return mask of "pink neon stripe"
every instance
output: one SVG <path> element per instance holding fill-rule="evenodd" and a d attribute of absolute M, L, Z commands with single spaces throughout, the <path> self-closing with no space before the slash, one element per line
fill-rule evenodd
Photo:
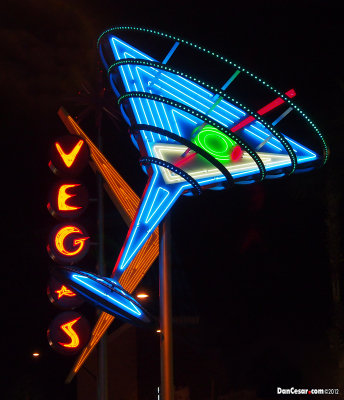
<path fill-rule="evenodd" d="M 284 101 L 282 98 L 278 98 L 276 99 L 270 103 L 263 107 L 259 110 L 256 112 L 260 115 L 263 115 L 271 110 L 284 103 Z"/>
<path fill-rule="evenodd" d="M 178 167 L 182 166 L 183 165 L 194 158 L 195 157 L 197 153 L 193 153 L 189 155 L 188 156 L 181 159 L 177 161 L 174 165 Z"/>
<path fill-rule="evenodd" d="M 285 94 L 287 97 L 292 98 L 296 96 L 296 91 L 293 89 L 288 90 L 290 91 L 285 92 Z"/>
<path fill-rule="evenodd" d="M 245 126 L 251 122 L 255 120 L 255 118 L 251 116 L 249 116 L 233 127 L 231 129 L 232 132 L 235 132 L 241 128 Z"/>
<path fill-rule="evenodd" d="M 282 98 L 278 97 L 278 98 L 274 100 L 268 104 L 257 111 L 258 115 L 263 115 L 268 112 L 285 102 Z M 233 127 L 231 129 L 232 132 L 235 132 L 250 123 L 255 120 L 255 118 L 251 116 L 249 116 L 243 120 Z M 296 96 L 296 93 L 294 89 L 291 89 L 284 93 L 287 97 L 291 98 Z"/>

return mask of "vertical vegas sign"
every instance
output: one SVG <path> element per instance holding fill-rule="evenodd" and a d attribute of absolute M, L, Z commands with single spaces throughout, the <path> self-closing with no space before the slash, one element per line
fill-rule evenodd
<path fill-rule="evenodd" d="M 61 178 L 53 187 L 50 192 L 47 207 L 52 216 L 61 222 L 51 230 L 48 241 L 47 250 L 51 258 L 57 263 L 63 265 L 71 265 L 81 260 L 86 254 L 89 248 L 89 237 L 84 227 L 72 220 L 83 214 L 88 205 L 89 198 L 87 189 L 81 182 L 75 179 L 84 169 L 88 165 L 89 155 L 89 150 L 85 141 L 79 138 L 67 135 L 57 139 L 51 148 L 49 166 L 53 173 Z M 88 342 L 90 335 L 90 327 L 87 319 L 77 312 L 73 311 L 66 311 L 57 315 L 49 326 L 47 333 L 49 343 L 54 350 L 65 355 L 73 355 L 78 353 Z M 50 301 L 60 309 L 73 309 L 83 304 L 83 298 L 72 290 L 61 281 L 51 276 L 48 284 L 47 293 Z"/>

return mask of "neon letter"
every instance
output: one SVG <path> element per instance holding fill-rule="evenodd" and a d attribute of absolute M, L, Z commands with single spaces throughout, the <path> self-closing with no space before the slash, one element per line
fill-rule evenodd
<path fill-rule="evenodd" d="M 84 247 L 85 241 L 90 238 L 88 237 L 82 237 L 73 241 L 73 246 L 78 246 L 76 250 L 72 251 L 68 251 L 64 246 L 64 241 L 67 236 L 74 233 L 81 233 L 82 235 L 82 231 L 78 228 L 74 226 L 64 226 L 64 227 L 60 229 L 57 233 L 55 237 L 55 244 L 56 248 L 60 253 L 65 255 L 68 256 L 73 256 L 81 252 Z"/>
<path fill-rule="evenodd" d="M 73 149 L 70 153 L 66 154 L 61 147 L 57 141 L 55 144 L 56 148 L 59 153 L 65 164 L 68 168 L 72 165 L 80 150 L 84 142 L 83 140 L 79 140 L 75 147 Z"/>
<path fill-rule="evenodd" d="M 61 211 L 70 211 L 79 209 L 82 207 L 69 206 L 66 202 L 68 199 L 75 196 L 75 194 L 71 194 L 71 195 L 67 193 L 67 189 L 71 188 L 72 187 L 80 186 L 80 184 L 64 184 L 66 185 L 62 185 L 59 189 L 58 196 L 58 209 Z"/>
<path fill-rule="evenodd" d="M 71 348 L 75 348 L 79 346 L 80 341 L 78 336 L 76 332 L 74 331 L 72 327 L 81 317 L 79 317 L 75 319 L 60 326 L 61 329 L 70 337 L 71 341 L 70 343 L 63 343 L 59 342 L 59 344 L 65 347 Z"/>

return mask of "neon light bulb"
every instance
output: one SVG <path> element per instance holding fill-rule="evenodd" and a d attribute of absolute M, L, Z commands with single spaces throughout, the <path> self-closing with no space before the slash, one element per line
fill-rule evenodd
<path fill-rule="evenodd" d="M 58 294 L 58 299 L 59 299 L 64 296 L 69 297 L 73 297 L 77 295 L 69 289 L 62 285 L 62 287 L 54 292 Z"/>
<path fill-rule="evenodd" d="M 55 143 L 56 148 L 65 164 L 69 169 L 74 162 L 84 142 L 83 140 L 79 140 L 77 144 L 75 146 L 70 153 L 65 153 L 58 142 Z"/>
<path fill-rule="evenodd" d="M 136 296 L 137 298 L 144 299 L 149 297 L 149 295 L 145 293 L 138 293 Z"/>
<path fill-rule="evenodd" d="M 55 237 L 55 245 L 57 250 L 62 254 L 68 256 L 73 256 L 80 253 L 83 249 L 84 247 L 85 241 L 89 239 L 89 237 L 83 237 L 76 239 L 74 239 L 73 244 L 73 246 L 79 246 L 73 251 L 67 251 L 64 245 L 64 241 L 69 235 L 77 233 L 82 234 L 82 231 L 78 228 L 74 226 L 64 226 L 64 227 L 60 229 L 57 233 Z"/>
<path fill-rule="evenodd" d="M 70 343 L 64 343 L 58 342 L 60 345 L 69 348 L 75 348 L 79 346 L 80 342 L 79 338 L 77 334 L 72 327 L 81 317 L 79 317 L 75 319 L 60 326 L 60 330 L 61 329 L 67 334 L 70 339 Z"/>
<path fill-rule="evenodd" d="M 72 197 L 76 196 L 76 194 L 71 194 L 71 195 L 67 193 L 67 189 L 78 186 L 80 186 L 80 184 L 64 184 L 59 188 L 58 195 L 58 209 L 61 211 L 70 211 L 79 209 L 82 207 L 71 206 L 67 204 L 66 203 L 67 200 Z"/>

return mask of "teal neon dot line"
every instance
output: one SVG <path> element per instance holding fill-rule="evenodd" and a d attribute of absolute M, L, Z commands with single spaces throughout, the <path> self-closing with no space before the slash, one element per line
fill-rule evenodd
<path fill-rule="evenodd" d="M 260 78 L 256 75 L 230 60 L 210 51 L 203 47 L 187 41 L 183 39 L 169 34 L 154 30 L 146 28 L 129 26 L 121 26 L 117 27 L 111 28 L 103 32 L 99 37 L 97 43 L 97 47 L 99 47 L 100 39 L 106 34 L 110 32 L 117 31 L 138 31 L 151 34 L 158 36 L 165 37 L 173 40 L 178 41 L 203 52 L 209 54 L 211 54 L 222 60 L 229 65 L 234 67 L 249 76 L 253 78 L 266 87 L 275 93 L 282 98 L 286 102 L 295 109 L 295 111 L 301 115 L 313 129 L 319 138 L 320 138 L 323 149 L 323 165 L 327 162 L 329 155 L 329 149 L 323 135 L 313 121 L 297 106 L 286 96 Z M 293 170 L 296 168 L 293 166 Z"/>

